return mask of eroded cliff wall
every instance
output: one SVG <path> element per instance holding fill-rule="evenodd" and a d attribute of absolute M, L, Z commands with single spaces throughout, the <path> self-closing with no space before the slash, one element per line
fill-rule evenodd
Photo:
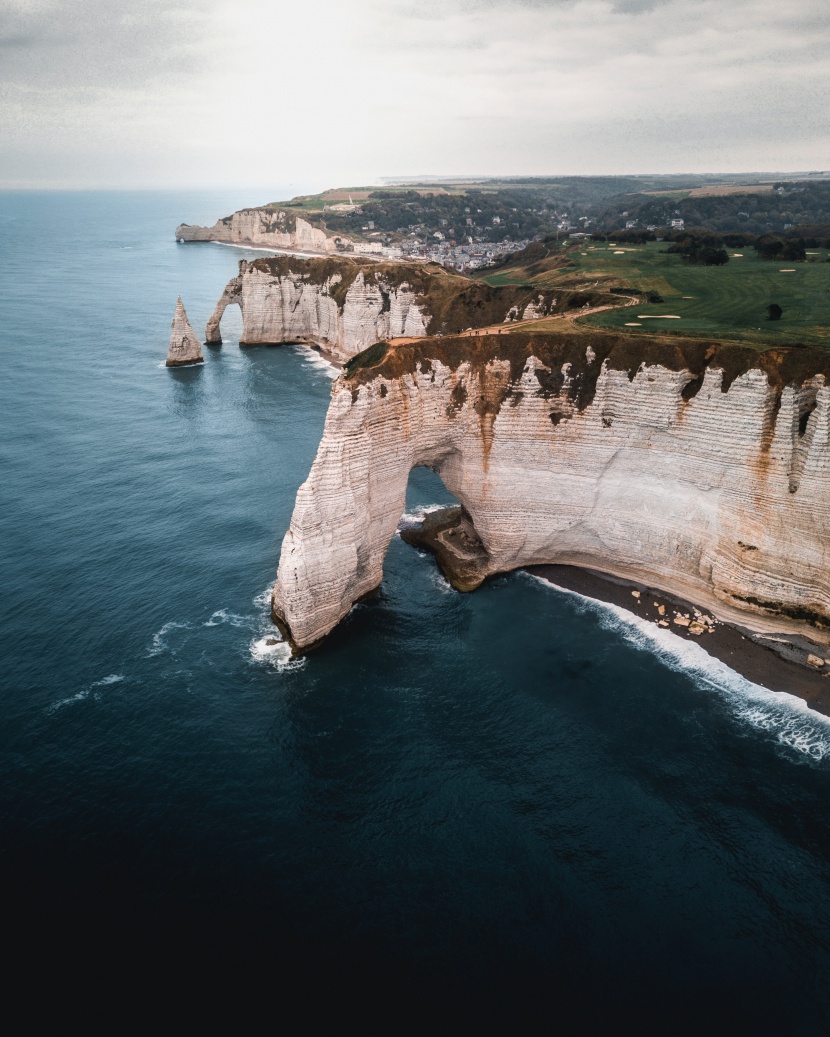
<path fill-rule="evenodd" d="M 187 242 L 210 241 L 326 253 L 334 252 L 337 247 L 337 240 L 348 241 L 340 235 L 333 236 L 320 229 L 314 227 L 306 220 L 289 214 L 282 210 L 273 210 L 265 208 L 242 209 L 218 221 L 211 228 L 184 224 L 178 226 L 175 233 L 178 240 Z"/>
<path fill-rule="evenodd" d="M 445 339 L 370 350 L 335 384 L 324 435 L 308 479 L 299 490 L 290 528 L 283 542 L 272 612 L 301 649 L 321 639 L 346 615 L 354 601 L 381 584 L 384 556 L 402 514 L 409 471 L 420 464 L 434 468 L 461 502 L 480 541 L 477 563 L 482 576 L 530 564 L 560 562 L 591 567 L 680 594 L 728 619 L 768 631 L 803 631 L 826 644 L 830 625 L 830 356 L 801 349 L 766 351 L 669 339 L 645 341 L 607 334 L 544 336 L 514 335 L 473 339 Z"/>
<path fill-rule="evenodd" d="M 554 311 L 566 296 L 514 286 L 494 287 L 451 272 L 434 264 L 377 263 L 341 257 L 313 259 L 284 256 L 239 262 L 239 275 L 229 282 L 208 323 L 206 337 L 208 343 L 221 343 L 220 320 L 228 304 L 240 304 L 243 318 L 242 345 L 308 341 L 322 346 L 342 359 L 348 359 L 379 340 L 402 337 L 419 337 L 520 319 L 523 314 L 544 315 Z"/>

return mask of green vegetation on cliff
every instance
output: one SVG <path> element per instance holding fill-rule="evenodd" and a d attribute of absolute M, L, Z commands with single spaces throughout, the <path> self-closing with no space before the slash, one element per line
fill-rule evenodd
<path fill-rule="evenodd" d="M 636 245 L 588 241 L 563 249 L 550 242 L 547 258 L 529 250 L 501 268 L 482 276 L 492 285 L 518 284 L 549 289 L 609 291 L 626 287 L 640 289 L 644 300 L 647 292 L 655 292 L 664 300 L 610 310 L 585 317 L 585 324 L 620 329 L 635 335 L 664 331 L 711 338 L 736 339 L 768 344 L 811 343 L 830 347 L 830 270 L 825 249 L 812 249 L 805 262 L 763 260 L 753 248 L 727 249 L 730 261 L 724 266 L 693 265 L 683 261 L 682 255 L 669 253 L 667 241 Z M 774 304 L 781 308 L 781 318 L 770 322 L 769 307 Z"/>

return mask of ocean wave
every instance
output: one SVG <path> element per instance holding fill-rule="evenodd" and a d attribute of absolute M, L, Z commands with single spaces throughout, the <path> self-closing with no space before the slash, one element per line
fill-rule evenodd
<path fill-rule="evenodd" d="M 253 603 L 261 610 L 265 608 L 270 619 L 271 598 L 276 581 L 272 581 L 265 589 L 253 598 Z"/>
<path fill-rule="evenodd" d="M 605 629 L 622 635 L 626 641 L 655 655 L 665 664 L 688 675 L 698 687 L 717 692 L 727 704 L 736 719 L 770 735 L 782 746 L 816 762 L 830 758 L 830 718 L 811 709 L 805 700 L 789 693 L 771 691 L 751 681 L 706 651 L 701 644 L 684 639 L 668 629 L 659 627 L 619 606 L 559 586 L 530 572 L 523 575 L 559 593 L 571 596 L 593 612 Z"/>
<path fill-rule="evenodd" d="M 147 656 L 151 657 L 159 655 L 168 650 L 169 646 L 165 639 L 170 632 L 176 629 L 187 629 L 193 626 L 191 622 L 170 621 L 164 625 L 158 632 L 153 635 L 150 646 L 147 652 Z"/>
<path fill-rule="evenodd" d="M 210 618 L 201 625 L 207 627 L 213 627 L 223 625 L 228 625 L 241 628 L 250 627 L 255 623 L 255 617 L 243 616 L 230 612 L 226 609 L 221 609 L 213 612 Z"/>
<path fill-rule="evenodd" d="M 261 664 L 266 664 L 281 672 L 291 671 L 303 668 L 306 663 L 305 657 L 293 658 L 290 645 L 272 634 L 253 640 L 249 647 L 251 657 L 254 662 Z"/>
<path fill-rule="evenodd" d="M 253 602 L 259 611 L 258 623 L 260 635 L 249 643 L 249 652 L 251 660 L 260 665 L 264 664 L 280 672 L 289 672 L 303 668 L 306 664 L 306 657 L 293 658 L 290 646 L 278 632 L 271 619 L 271 600 L 274 587 L 276 581 L 272 581 L 265 589 L 254 597 Z"/>
<path fill-rule="evenodd" d="M 97 701 L 100 697 L 100 693 L 95 691 L 96 688 L 101 688 L 124 681 L 126 679 L 124 675 L 120 674 L 111 674 L 91 684 L 86 688 L 73 695 L 52 704 L 47 710 L 50 714 L 68 705 L 88 699 L 92 695 Z"/>
<path fill-rule="evenodd" d="M 430 572 L 430 580 L 437 588 L 441 593 L 448 594 L 456 593 L 453 587 L 446 579 L 436 565 Z"/>
<path fill-rule="evenodd" d="M 340 374 L 340 370 L 337 366 L 311 347 L 296 343 L 292 345 L 293 351 L 299 355 L 302 360 L 310 366 L 321 371 L 333 380 L 337 378 Z"/>

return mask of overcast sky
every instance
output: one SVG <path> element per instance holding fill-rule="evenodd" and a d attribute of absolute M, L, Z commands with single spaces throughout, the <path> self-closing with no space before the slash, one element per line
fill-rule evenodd
<path fill-rule="evenodd" d="M 0 186 L 223 187 L 295 182 L 354 184 L 397 175 L 803 170 L 829 168 L 830 1 L 813 0 L 291 0 L 48 0 L 0 0 Z"/>

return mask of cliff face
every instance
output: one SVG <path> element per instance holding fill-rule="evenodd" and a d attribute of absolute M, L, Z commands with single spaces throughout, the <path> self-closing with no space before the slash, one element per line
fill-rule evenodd
<path fill-rule="evenodd" d="M 361 597 L 381 584 L 384 556 L 402 514 L 409 471 L 420 464 L 435 469 L 463 506 L 462 523 L 444 545 L 465 563 L 468 587 L 490 574 L 530 564 L 558 562 L 591 567 L 681 595 L 727 619 L 767 632 L 799 630 L 826 644 L 830 632 L 830 356 L 807 350 L 756 351 L 673 339 L 644 341 L 605 335 L 511 336 L 443 340 L 369 350 L 335 384 L 323 438 L 308 479 L 299 490 L 289 531 L 284 538 L 272 612 L 300 649 L 322 639 Z"/>
<path fill-rule="evenodd" d="M 517 319 L 528 312 L 541 316 L 557 308 L 557 299 L 551 294 L 508 285 L 497 289 L 433 265 L 371 262 L 345 258 L 307 259 L 284 256 L 239 263 L 239 275 L 228 284 L 207 325 L 206 340 L 210 343 L 221 343 L 220 320 L 227 306 L 236 303 L 242 308 L 244 345 L 307 341 L 318 344 L 345 360 L 380 340 L 401 337 L 417 337 Z"/>
<path fill-rule="evenodd" d="M 229 283 L 208 322 L 206 336 L 208 343 L 221 343 L 220 321 L 226 307 L 234 302 L 241 307 L 243 319 L 242 345 L 251 345 L 306 341 L 321 345 L 342 359 L 347 359 L 380 339 L 403 336 L 424 336 L 426 332 L 424 312 L 416 303 L 414 290 L 405 279 L 389 277 L 349 260 L 308 261 L 284 258 L 280 260 L 240 261 L 240 275 Z"/>
<path fill-rule="evenodd" d="M 187 317 L 181 298 L 179 296 L 171 328 L 171 335 L 166 366 L 171 367 L 204 362 L 200 342 L 196 337 L 192 327 Z"/>
<path fill-rule="evenodd" d="M 254 208 L 241 210 L 228 217 L 221 219 L 211 227 L 204 227 L 181 224 L 176 228 L 176 239 L 186 242 L 211 241 L 327 253 L 337 250 L 335 239 L 300 217 L 294 217 L 283 211 Z"/>

